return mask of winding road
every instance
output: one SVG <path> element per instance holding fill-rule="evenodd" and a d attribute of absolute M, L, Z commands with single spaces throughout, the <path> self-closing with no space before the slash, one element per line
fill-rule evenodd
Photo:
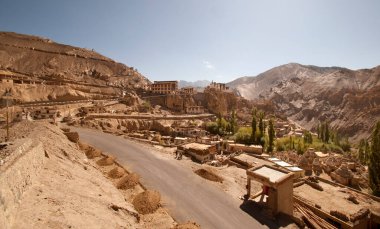
<path fill-rule="evenodd" d="M 108 153 L 117 157 L 118 162 L 130 170 L 137 173 L 141 176 L 143 184 L 148 187 L 159 191 L 163 198 L 164 205 L 175 219 L 180 222 L 191 220 L 197 222 L 203 228 L 214 228 L 218 229 L 225 228 L 232 229 L 277 227 L 273 225 L 262 225 L 262 219 L 256 219 L 241 209 L 242 202 L 238 198 L 234 199 L 230 196 L 209 182 L 198 176 L 189 168 L 183 166 L 174 159 L 162 156 L 160 152 L 156 152 L 154 148 L 126 139 L 120 136 L 116 136 L 93 130 L 69 127 L 78 132 L 82 140 Z"/>

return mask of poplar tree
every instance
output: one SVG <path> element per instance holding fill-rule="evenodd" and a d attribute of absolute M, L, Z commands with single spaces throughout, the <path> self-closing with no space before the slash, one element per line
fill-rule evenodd
<path fill-rule="evenodd" d="M 321 123 L 320 130 L 320 141 L 321 139 L 323 143 L 324 142 L 325 136 L 324 138 L 325 134 L 325 127 L 324 123 Z"/>
<path fill-rule="evenodd" d="M 359 144 L 358 155 L 359 161 L 363 164 L 365 164 L 365 140 L 363 139 L 361 139 Z"/>
<path fill-rule="evenodd" d="M 237 127 L 236 114 L 235 110 L 233 110 L 231 116 L 230 125 L 230 129 L 232 133 L 233 134 L 237 133 L 236 132 Z"/>
<path fill-rule="evenodd" d="M 329 125 L 326 121 L 325 126 L 325 130 L 324 139 L 325 137 L 324 142 L 328 143 L 329 142 L 330 134 Z"/>
<path fill-rule="evenodd" d="M 372 138 L 371 151 L 369 155 L 369 162 L 368 166 L 369 174 L 369 182 L 373 195 L 378 196 L 380 196 L 380 121 L 378 121 L 376 125 L 372 134 Z"/>
<path fill-rule="evenodd" d="M 252 115 L 251 129 L 252 127 L 251 137 L 251 141 L 253 144 L 257 144 L 256 137 L 257 122 L 255 114 Z"/>
<path fill-rule="evenodd" d="M 271 118 L 269 121 L 269 128 L 268 133 L 269 137 L 268 148 L 268 152 L 272 152 L 273 151 L 273 147 L 274 139 L 275 132 L 273 124 L 273 120 Z"/>

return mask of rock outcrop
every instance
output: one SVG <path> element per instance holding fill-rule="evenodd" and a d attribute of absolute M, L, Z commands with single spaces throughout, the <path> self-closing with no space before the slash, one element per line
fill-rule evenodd
<path fill-rule="evenodd" d="M 380 100 L 380 66 L 370 69 L 364 69 L 355 71 L 344 68 L 334 67 L 326 67 L 306 66 L 298 64 L 287 64 L 272 69 L 255 77 L 243 77 L 229 83 L 228 85 L 238 91 L 243 97 L 253 100 L 259 100 L 263 99 L 270 100 L 277 112 L 297 122 L 304 127 L 313 130 L 321 120 L 330 122 L 332 127 L 337 129 L 341 134 L 349 137 L 353 140 L 357 140 L 363 137 L 367 137 L 380 114 L 380 107 L 378 103 Z"/>
<path fill-rule="evenodd" d="M 122 94 L 121 89 L 116 89 L 120 87 L 134 89 L 146 86 L 150 81 L 133 68 L 114 61 L 92 50 L 66 45 L 56 43 L 49 39 L 39 37 L 8 32 L 0 32 L 0 74 L 18 77 L 24 79 L 24 85 L 16 84 L 12 85 L 13 94 L 22 102 L 26 102 L 42 100 L 63 100 L 93 98 L 102 98 L 105 96 L 113 96 Z M 4 90 L 6 85 L 2 85 L 0 89 L 0 94 Z M 39 83 L 34 84 L 34 81 Z"/>

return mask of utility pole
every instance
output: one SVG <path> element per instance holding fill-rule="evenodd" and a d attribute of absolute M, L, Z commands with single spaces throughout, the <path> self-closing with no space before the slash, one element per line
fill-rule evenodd
<path fill-rule="evenodd" d="M 9 112 L 8 99 L 6 99 L 6 110 L 7 108 L 6 115 L 6 132 L 7 134 L 6 141 L 9 141 Z"/>
<path fill-rule="evenodd" d="M 5 140 L 8 141 L 9 141 L 10 137 L 9 136 L 9 100 L 12 99 L 11 94 L 11 89 L 7 89 L 5 93 L 5 96 L 3 96 L 3 100 L 4 98 L 6 102 L 6 131 L 7 135 Z"/>

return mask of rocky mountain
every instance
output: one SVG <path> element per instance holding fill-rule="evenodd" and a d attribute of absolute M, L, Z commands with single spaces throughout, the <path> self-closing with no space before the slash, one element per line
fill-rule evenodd
<path fill-rule="evenodd" d="M 143 87 L 149 83 L 149 80 L 138 72 L 133 68 L 117 62 L 92 50 L 56 43 L 49 39 L 35 36 L 19 34 L 10 32 L 0 32 L 0 75 L 16 79 L 23 79 L 23 84 L 20 84 L 20 80 L 12 86 L 13 94 L 16 101 L 23 102 L 54 100 L 64 101 L 74 99 L 98 99 L 114 97 L 121 94 L 121 88 L 128 89 L 134 89 Z M 9 85 L 1 84 L 0 89 L 0 93 L 3 93 Z"/>
<path fill-rule="evenodd" d="M 179 83 L 179 88 L 188 87 L 200 88 L 204 88 L 210 84 L 211 82 L 207 80 L 200 80 L 192 82 L 188 81 L 180 80 Z"/>
<path fill-rule="evenodd" d="M 326 121 L 330 122 L 332 127 L 336 129 L 343 135 L 347 136 L 356 141 L 360 138 L 366 137 L 369 135 L 373 125 L 380 116 L 380 66 L 370 69 L 353 70 L 337 67 L 325 67 L 309 66 L 292 63 L 273 68 L 255 77 L 242 77 L 227 84 L 239 92 L 242 96 L 248 99 L 255 100 L 266 99 L 271 101 L 277 112 L 284 115 L 308 129 L 315 129 L 316 125 L 321 121 Z"/>
<path fill-rule="evenodd" d="M 56 43 L 49 39 L 35 36 L 19 34 L 10 32 L 0 32 L 0 70 L 7 70 L 29 76 L 48 79 L 67 80 L 73 80 L 77 82 L 81 82 L 94 83 L 102 85 L 108 84 L 119 85 L 124 85 L 127 87 L 140 87 L 146 84 L 149 80 L 134 69 L 123 64 L 119 63 L 92 50 Z"/>

